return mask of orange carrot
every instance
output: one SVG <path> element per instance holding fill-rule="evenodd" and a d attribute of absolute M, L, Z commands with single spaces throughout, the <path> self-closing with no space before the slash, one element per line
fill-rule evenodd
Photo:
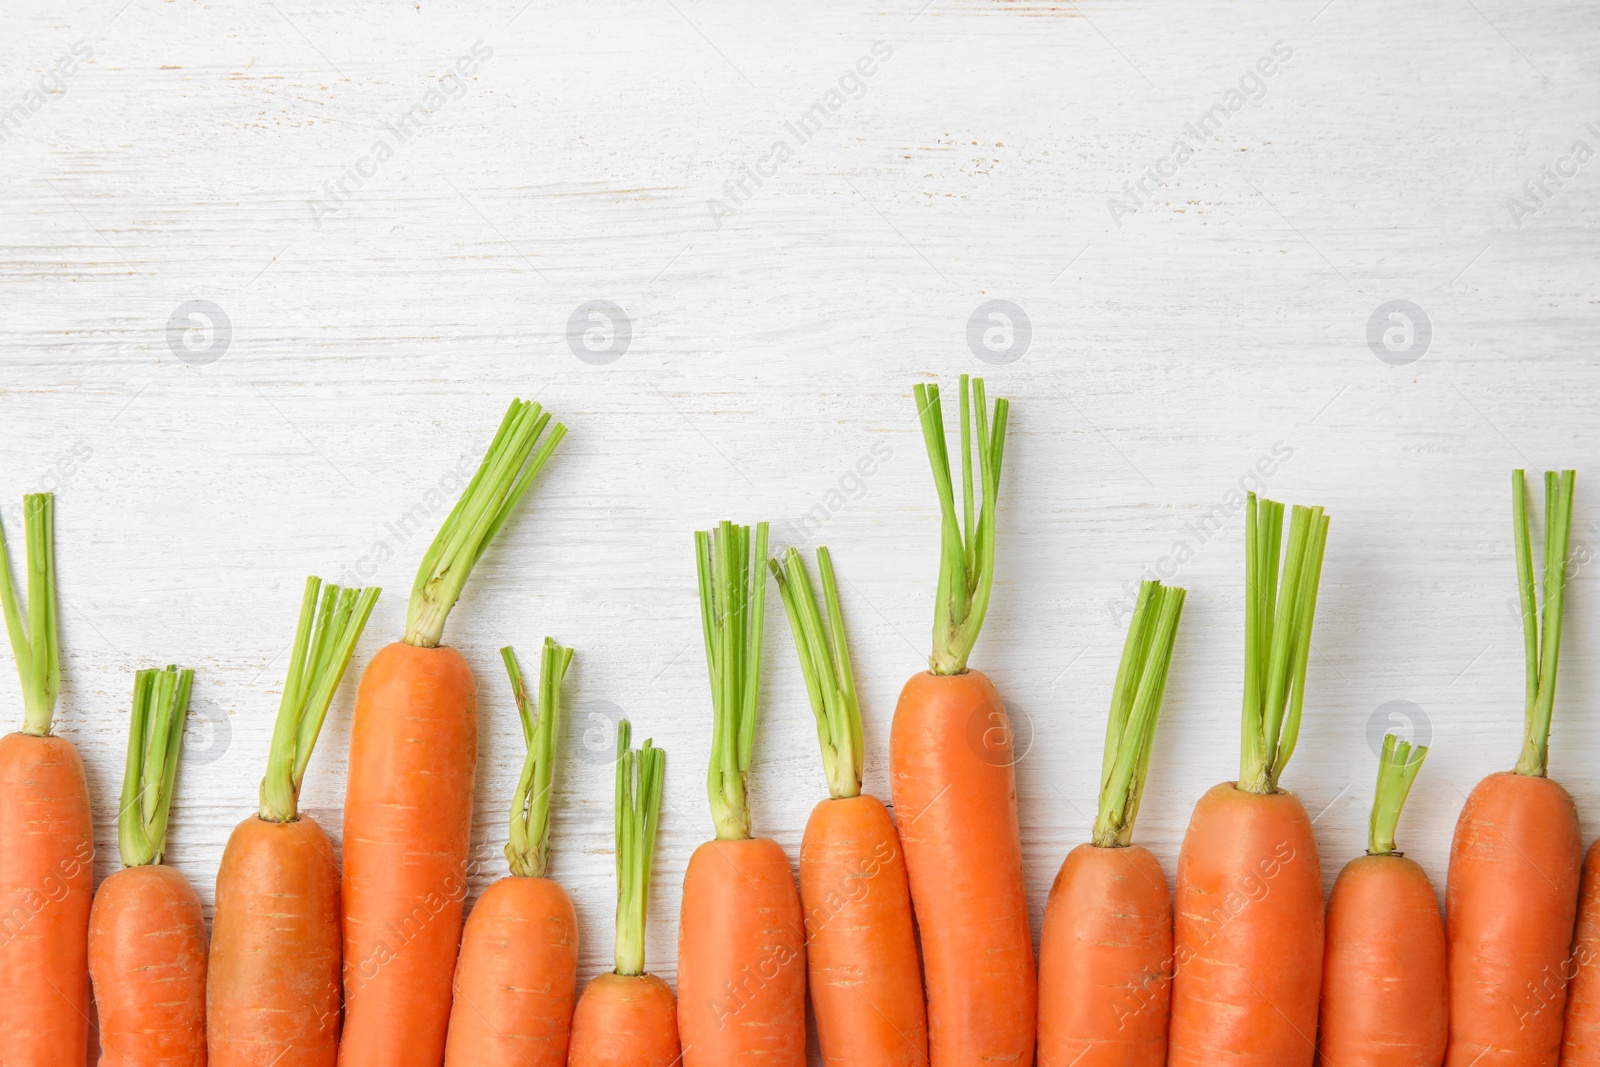
<path fill-rule="evenodd" d="M 1324 914 L 1318 855 L 1310 821 L 1298 798 L 1277 785 L 1297 743 L 1312 628 L 1329 521 L 1320 508 L 1294 507 L 1285 555 L 1280 556 L 1284 506 L 1249 494 L 1247 499 L 1246 659 L 1240 779 L 1211 788 L 1196 805 L 1180 851 L 1174 903 L 1175 972 L 1171 994 L 1168 1063 L 1172 1067 L 1310 1067 L 1313 1061 L 1324 944 Z"/>
<path fill-rule="evenodd" d="M 22 684 L 24 719 L 21 731 L 0 737 L 0 1061 L 8 1067 L 54 1067 L 83 1064 L 87 1056 L 89 1001 L 87 941 L 92 888 L 93 837 L 90 804 L 82 761 L 71 742 L 51 734 L 59 674 L 52 494 L 44 493 L 24 496 L 27 587 L 26 625 L 15 594 L 3 530 L 0 534 L 0 604 Z"/>
<path fill-rule="evenodd" d="M 207 1060 L 205 1021 L 207 935 L 198 896 L 180 872 L 161 864 L 193 672 L 169 666 L 164 670 L 137 671 L 118 829 L 119 848 L 124 868 L 104 881 L 93 899 L 87 956 L 98 1014 L 101 1067 L 205 1067 Z"/>
<path fill-rule="evenodd" d="M 380 591 L 345 589 L 308 577 L 256 815 L 243 820 L 231 833 L 218 870 L 206 995 L 206 1029 L 210 1067 L 335 1067 L 342 1002 L 339 873 L 331 841 L 317 822 L 297 809 L 306 768 L 330 704 Z"/>
<path fill-rule="evenodd" d="M 937 386 L 916 385 L 915 395 L 942 513 L 941 561 L 930 670 L 908 680 L 899 698 L 891 729 L 891 785 L 925 968 L 931 1067 L 1031 1064 L 1035 1043 L 1037 981 L 1022 866 L 1011 730 L 1003 701 L 987 677 L 966 667 L 987 610 L 993 581 L 996 508 L 1008 410 L 1005 399 L 995 401 L 992 428 L 982 380 L 959 379 L 964 522 L 958 519 Z M 974 424 L 983 502 L 975 522 L 972 446 Z"/>
<path fill-rule="evenodd" d="M 1542 618 L 1536 599 L 1524 471 L 1513 471 L 1514 530 L 1525 639 L 1526 689 L 1524 744 L 1514 771 L 1488 775 L 1470 793 L 1456 825 L 1447 877 L 1446 914 L 1450 991 L 1450 1040 L 1445 1062 L 1450 1067 L 1553 1067 L 1559 1060 L 1582 861 L 1582 842 L 1576 809 L 1567 791 L 1547 777 L 1548 745 L 1556 685 L 1575 473 L 1546 472 L 1544 587 Z"/>
<path fill-rule="evenodd" d="M 1074 848 L 1063 863 L 1048 898 L 1040 951 L 1038 1067 L 1163 1067 L 1166 1056 L 1172 938 L 1172 905 L 1164 873 L 1152 852 L 1131 842 L 1185 594 L 1185 590 L 1146 580 L 1141 587 L 1113 692 L 1104 752 L 1099 807 L 1091 842 Z"/>
<path fill-rule="evenodd" d="M 638 752 L 630 748 L 631 725 L 624 719 L 618 726 L 615 805 L 618 893 L 614 971 L 598 976 L 585 987 L 573 1017 L 569 1067 L 676 1067 L 681 1058 L 676 1001 L 668 984 L 645 972 L 645 937 L 651 869 L 663 789 L 665 754 L 648 740 Z"/>
<path fill-rule="evenodd" d="M 863 728 L 831 558 L 825 546 L 816 550 L 827 617 L 819 607 L 799 551 L 789 548 L 782 562 L 768 561 L 783 599 L 816 720 L 830 796 L 816 805 L 807 823 L 800 852 L 800 895 L 805 915 L 809 985 L 824 1065 L 831 1067 L 920 1067 L 927 1062 L 926 1012 L 904 858 L 893 821 L 881 800 L 861 793 L 864 758 Z"/>
<path fill-rule="evenodd" d="M 1384 737 L 1367 853 L 1344 866 L 1328 901 L 1319 1047 L 1323 1063 L 1340 1067 L 1438 1067 L 1444 1057 L 1448 1033 L 1448 995 L 1444 928 L 1433 887 L 1421 866 L 1394 849 L 1395 829 L 1408 792 L 1429 749 L 1412 745 L 1391 734 Z"/>
<path fill-rule="evenodd" d="M 1569 970 L 1571 974 L 1568 992 L 1561 1058 L 1560 1062 L 1567 1067 L 1600 1067 L 1600 973 L 1596 973 L 1600 966 L 1600 838 L 1587 851 L 1582 870 L 1578 913 Z"/>
<path fill-rule="evenodd" d="M 576 990 L 578 931 L 573 903 L 559 884 L 547 878 L 551 800 L 556 745 L 560 729 L 560 684 L 574 653 L 546 638 L 542 649 L 537 717 L 511 647 L 501 648 L 521 719 L 527 751 L 511 808 L 510 839 L 505 851 L 512 874 L 493 883 L 478 900 L 467 921 L 455 973 L 445 1059 L 446 1067 L 561 1067 L 566 1063 Z"/>
<path fill-rule="evenodd" d="M 717 839 L 700 845 L 691 857 L 682 889 L 679 937 L 679 1027 L 686 1067 L 802 1067 L 806 1064 L 804 922 L 788 858 L 775 840 L 752 837 L 746 785 L 755 733 L 763 626 L 767 525 L 757 524 L 753 554 L 749 528 L 724 521 L 716 531 L 695 534 L 703 627 L 714 709 L 714 735 L 707 787 Z"/>
<path fill-rule="evenodd" d="M 340 1067 L 437 1067 L 443 1058 L 451 1005 L 451 985 L 467 888 L 477 748 L 476 688 L 470 669 L 457 650 L 441 645 L 445 621 L 472 569 L 564 435 L 559 423 L 538 443 L 549 418 L 536 404 L 514 401 L 480 467 L 424 557 L 411 596 L 404 639 L 381 649 L 365 669 L 358 691 L 352 727 L 344 818 L 342 895 L 344 948 L 345 1019 L 340 1044 Z"/>

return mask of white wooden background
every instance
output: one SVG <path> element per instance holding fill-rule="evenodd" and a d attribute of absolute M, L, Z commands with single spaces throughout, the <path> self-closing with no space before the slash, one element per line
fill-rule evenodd
<path fill-rule="evenodd" d="M 993 610 L 973 662 L 993 675 L 1018 721 L 1020 804 L 1035 922 L 1062 854 L 1087 836 L 1126 586 L 1154 567 L 1191 591 L 1138 835 L 1171 868 L 1192 801 L 1237 770 L 1243 526 L 1237 511 L 1209 538 L 1192 531 L 1268 457 L 1265 491 L 1333 514 L 1301 750 L 1285 779 L 1316 816 L 1326 879 L 1362 848 L 1374 763 L 1368 729 L 1408 722 L 1436 746 L 1402 825 L 1402 843 L 1442 885 L 1451 826 L 1466 790 L 1516 756 L 1523 698 L 1508 486 L 1511 468 L 1578 467 L 1577 553 L 1551 769 L 1599 821 L 1598 603 L 1585 562 L 1600 538 L 1600 432 L 1595 423 L 1600 8 L 1463 0 L 1180 3 L 951 0 L 766 6 L 663 0 L 608 4 L 121 0 L 66 4 L 11 0 L 0 13 L 0 353 L 0 513 L 15 541 L 22 492 L 56 489 L 65 675 L 58 725 L 85 753 L 96 801 L 102 878 L 114 864 L 113 817 L 133 670 L 176 660 L 199 674 L 169 857 L 207 897 L 228 830 L 252 811 L 304 575 L 364 575 L 386 587 L 354 665 L 401 631 L 407 588 L 430 533 L 398 531 L 432 486 L 481 451 L 511 395 L 536 396 L 572 428 L 533 499 L 480 566 L 446 633 L 479 674 L 483 711 L 477 830 L 484 880 L 496 875 L 521 738 L 495 649 L 552 635 L 576 647 L 553 864 L 583 917 L 583 975 L 609 968 L 613 890 L 609 721 L 623 713 L 670 751 L 650 966 L 673 975 L 678 881 L 692 848 L 711 833 L 702 786 L 710 723 L 689 532 L 724 517 L 773 520 L 775 545 L 816 505 L 842 576 L 867 720 L 869 789 L 885 795 L 888 722 L 898 688 L 926 657 L 939 530 L 910 384 L 978 371 L 1013 401 Z M 754 790 L 756 825 L 793 853 L 824 781 L 786 623 L 771 598 Z M 353 684 L 344 686 L 311 769 L 303 802 L 337 837 Z M 1032 336 L 1012 363 L 982 362 L 968 344 L 968 317 L 996 298 L 1023 308 Z M 614 363 L 579 360 L 568 317 L 596 299 L 625 308 L 632 341 Z M 1432 337 L 1383 362 L 1368 343 L 1369 318 L 1390 299 L 1423 308 Z M 190 300 L 221 309 L 232 331 L 182 330 Z M 788 127 L 818 103 L 828 121 L 801 146 Z M 1124 190 L 1159 161 L 1167 183 Z M 1187 131 L 1216 104 L 1211 138 Z M 1175 137 L 1198 149 L 1172 166 Z"/>

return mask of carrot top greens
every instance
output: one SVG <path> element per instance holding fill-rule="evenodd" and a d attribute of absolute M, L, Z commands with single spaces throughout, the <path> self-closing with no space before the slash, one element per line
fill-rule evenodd
<path fill-rule="evenodd" d="M 938 385 L 917 383 L 914 389 L 924 440 L 940 501 L 942 515 L 941 558 L 930 670 L 936 675 L 964 674 L 985 617 L 991 593 L 994 565 L 996 509 L 1009 405 L 1006 399 L 996 399 L 991 417 L 982 380 L 961 375 L 959 408 L 963 493 L 961 514 L 958 519 Z M 974 435 L 982 497 L 975 519 L 973 452 Z"/>
<path fill-rule="evenodd" d="M 695 537 L 704 644 L 714 708 L 714 735 L 708 775 L 708 793 L 717 839 L 740 840 L 750 837 L 750 819 L 746 783 L 751 761 L 757 712 L 764 615 L 765 575 L 761 568 L 767 556 L 768 524 L 757 523 L 752 551 L 751 528 L 722 521 L 715 531 L 697 531 Z"/>
<path fill-rule="evenodd" d="M 1527 494 L 1524 470 L 1513 470 L 1513 505 L 1521 610 L 1525 641 L 1526 673 L 1525 729 L 1523 746 L 1514 770 L 1517 774 L 1547 777 L 1548 748 L 1558 667 L 1575 471 L 1545 472 L 1545 531 L 1542 611 L 1536 600 Z"/>
<path fill-rule="evenodd" d="M 435 648 L 441 643 L 445 622 L 473 568 L 566 433 L 564 425 L 555 423 L 541 444 L 539 439 L 551 417 L 535 402 L 513 400 L 485 456 L 463 494 L 442 525 L 420 565 L 409 602 L 404 641 L 415 646 Z"/>
<path fill-rule="evenodd" d="M 1284 505 L 1250 494 L 1246 506 L 1246 547 L 1247 563 L 1245 676 L 1242 721 L 1241 769 L 1238 789 L 1264 794 L 1276 792 L 1279 778 L 1294 751 L 1299 730 L 1310 644 L 1329 520 L 1320 507 L 1293 507 L 1286 549 L 1281 553 Z"/>
<path fill-rule="evenodd" d="M 833 799 L 851 798 L 860 795 L 863 770 L 864 747 L 862 723 L 831 558 L 826 547 L 817 548 L 827 622 L 818 606 L 801 554 L 793 546 L 786 550 L 781 566 L 777 559 L 767 560 L 784 603 L 816 721 L 825 772 Z"/>
<path fill-rule="evenodd" d="M 1398 855 L 1395 845 L 1395 833 L 1398 821 L 1412 785 L 1429 750 L 1427 746 L 1415 746 L 1391 733 L 1384 736 L 1373 806 L 1370 819 L 1368 855 Z"/>
<path fill-rule="evenodd" d="M 21 682 L 24 710 L 23 732 L 40 736 L 50 735 L 56 698 L 60 687 L 56 596 L 56 573 L 53 540 L 53 493 L 35 493 L 23 497 L 27 584 L 26 627 L 19 609 L 3 530 L 0 526 L 0 604 Z"/>
<path fill-rule="evenodd" d="M 332 699 L 380 592 L 379 588 L 343 589 L 310 575 L 306 581 L 289 667 L 269 752 L 268 768 L 260 789 L 260 818 L 274 822 L 292 822 L 298 817 L 298 799 L 305 772 Z"/>
<path fill-rule="evenodd" d="M 513 876 L 543 878 L 548 868 L 551 800 L 556 742 L 559 734 L 561 713 L 561 683 L 574 653 L 547 636 L 542 647 L 537 714 L 511 646 L 500 649 L 513 689 L 527 750 L 511 808 L 509 841 L 505 851 Z"/>
<path fill-rule="evenodd" d="M 168 819 L 194 671 L 169 665 L 163 670 L 140 670 L 136 674 L 124 780 L 118 819 L 118 841 L 121 860 L 126 868 L 160 863 L 165 849 Z"/>
<path fill-rule="evenodd" d="M 615 837 L 617 856 L 618 899 L 616 917 L 615 974 L 635 977 L 645 973 L 645 936 L 652 863 L 663 793 L 665 753 L 647 738 L 640 750 L 630 748 L 631 726 L 626 719 L 618 724 L 615 794 Z"/>
<path fill-rule="evenodd" d="M 1147 580 L 1141 584 L 1114 687 L 1106 735 L 1099 807 L 1093 830 L 1093 844 L 1102 847 L 1124 847 L 1130 844 L 1149 763 L 1152 743 L 1174 647 L 1177 628 L 1186 593 L 1183 588 L 1162 586 L 1159 581 Z"/>

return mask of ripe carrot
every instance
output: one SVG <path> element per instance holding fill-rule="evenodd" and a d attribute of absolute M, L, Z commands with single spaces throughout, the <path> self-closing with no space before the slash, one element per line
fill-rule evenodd
<path fill-rule="evenodd" d="M 927 1063 L 926 1012 L 904 859 L 895 825 L 881 800 L 861 793 L 864 757 L 862 721 L 830 554 L 824 546 L 817 550 L 827 622 L 818 604 L 799 551 L 788 548 L 783 563 L 768 561 L 784 602 L 816 721 L 830 797 L 817 803 L 807 823 L 800 850 L 800 894 L 805 917 L 810 992 L 824 1064 L 830 1067 L 919 1067 Z"/>
<path fill-rule="evenodd" d="M 425 555 L 412 591 L 403 640 L 382 648 L 366 667 L 358 691 L 352 728 L 344 815 L 342 900 L 345 1013 L 339 1056 L 340 1067 L 437 1067 L 443 1058 L 451 1005 L 451 985 L 467 888 L 477 746 L 476 685 L 467 663 L 456 650 L 441 644 L 445 622 L 471 571 L 566 432 L 560 423 L 539 443 L 549 417 L 538 404 L 513 401 L 481 465 Z"/>
<path fill-rule="evenodd" d="M 335 1067 L 342 1002 L 339 871 L 330 839 L 317 822 L 298 810 L 299 789 L 328 708 L 378 596 L 378 588 L 342 590 L 313 576 L 306 581 L 290 663 L 273 734 L 258 812 L 240 823 L 230 836 L 218 870 L 206 993 L 206 1031 L 210 1067 Z"/>
<path fill-rule="evenodd" d="M 94 898 L 89 926 L 88 961 L 98 1013 L 101 1067 L 205 1067 L 206 931 L 198 896 L 182 874 L 161 864 L 193 674 L 170 665 L 164 670 L 140 670 L 136 677 L 125 774 L 118 820 L 118 843 L 124 868 L 104 881 Z"/>
<path fill-rule="evenodd" d="M 1172 1067 L 1212 1067 L 1221 1061 L 1237 1067 L 1308 1067 L 1313 1061 L 1324 944 L 1324 915 L 1319 862 L 1311 822 L 1297 797 L 1278 788 L 1278 780 L 1297 744 L 1313 621 L 1329 522 L 1320 508 L 1294 507 L 1280 576 L 1283 505 L 1249 495 L 1246 510 L 1246 649 L 1240 779 L 1213 787 L 1197 804 L 1180 850 L 1175 891 L 1175 974 L 1172 988 L 1168 1062 Z"/>
<path fill-rule="evenodd" d="M 615 970 L 598 976 L 586 986 L 573 1015 L 569 1067 L 676 1067 L 681 1058 L 676 1001 L 667 983 L 645 972 L 645 940 L 652 859 L 662 799 L 665 754 L 647 739 L 639 751 L 630 748 L 631 726 L 625 719 L 618 724 L 615 806 L 618 894 L 616 917 Z"/>
<path fill-rule="evenodd" d="M 1366 854 L 1349 862 L 1342 870 L 1328 900 L 1319 1046 L 1323 1063 L 1343 1067 L 1440 1067 L 1448 1037 L 1448 994 L 1444 928 L 1433 887 L 1421 866 L 1395 849 L 1395 831 L 1406 797 L 1428 751 L 1389 734 L 1384 737 Z"/>
<path fill-rule="evenodd" d="M 1582 870 L 1578 912 L 1569 969 L 1570 975 L 1561 1057 L 1561 1063 L 1567 1067 L 1600 1067 L 1600 976 L 1595 973 L 1600 964 L 1600 838 L 1587 851 Z"/>
<path fill-rule="evenodd" d="M 513 651 L 508 645 L 500 650 L 513 687 L 527 749 L 511 808 L 509 841 L 505 851 L 512 874 L 487 887 L 467 919 L 455 972 L 445 1060 L 446 1067 L 562 1067 L 566 1062 L 576 989 L 578 931 L 574 906 L 559 884 L 547 878 L 551 800 L 556 744 L 560 729 L 560 685 L 574 652 L 547 637 L 542 648 L 537 717 Z"/>
<path fill-rule="evenodd" d="M 707 786 L 717 839 L 700 845 L 691 857 L 682 889 L 679 936 L 679 1027 L 686 1067 L 803 1067 L 806 1062 L 804 922 L 787 855 L 774 840 L 753 837 L 746 788 L 756 725 L 763 626 L 767 524 L 757 524 L 753 554 L 749 527 L 723 522 L 716 531 L 696 533 L 697 561 L 706 656 L 713 698 L 715 730 Z"/>
<path fill-rule="evenodd" d="M 84 1063 L 87 1055 L 89 999 L 87 943 L 92 888 L 93 832 L 89 796 L 82 762 L 72 743 L 52 734 L 55 700 L 60 690 L 52 493 L 24 496 L 27 588 L 26 624 L 18 605 L 3 529 L 0 533 L 0 605 L 22 685 L 24 720 L 22 730 L 0 737 L 0 1059 L 9 1067 L 51 1067 Z"/>
<path fill-rule="evenodd" d="M 1450 1040 L 1445 1062 L 1450 1067 L 1541 1067 L 1558 1063 L 1580 883 L 1582 847 L 1577 811 L 1567 791 L 1547 777 L 1548 746 L 1557 674 L 1575 472 L 1545 474 L 1544 598 L 1541 617 L 1536 599 L 1524 471 L 1513 471 L 1514 529 L 1525 638 L 1526 694 L 1524 744 L 1514 771 L 1490 774 L 1471 791 L 1456 826 L 1448 868 L 1446 906 L 1450 994 Z"/>
<path fill-rule="evenodd" d="M 1104 752 L 1101 789 L 1092 842 L 1076 847 L 1063 862 L 1047 901 L 1040 952 L 1038 1062 L 1040 1067 L 1159 1067 L 1165 1065 L 1172 953 L 1172 905 L 1165 877 L 1152 852 L 1131 842 L 1146 774 L 1186 590 L 1146 580 L 1141 586 L 1113 692 Z"/>
<path fill-rule="evenodd" d="M 931 1067 L 967 1067 L 970 1063 L 1028 1065 L 1033 1059 L 1036 1024 L 1036 975 L 1022 866 L 1010 724 L 1000 695 L 985 675 L 966 666 L 987 610 L 993 582 L 996 509 L 1008 411 L 1006 399 L 995 401 L 992 428 L 982 380 L 960 376 L 960 424 L 964 522 L 958 519 L 937 385 L 916 385 L 915 395 L 942 513 L 941 560 L 930 670 L 911 677 L 901 692 L 891 727 L 891 784 L 925 967 Z M 972 446 L 974 423 L 982 504 L 975 521 Z"/>

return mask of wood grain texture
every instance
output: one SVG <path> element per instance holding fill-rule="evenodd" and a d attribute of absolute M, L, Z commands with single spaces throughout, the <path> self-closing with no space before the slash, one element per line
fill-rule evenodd
<path fill-rule="evenodd" d="M 1201 3 L 945 0 L 770 7 L 677 0 L 566 7 L 546 3 L 16 2 L 0 13 L 0 513 L 15 538 L 22 491 L 56 488 L 64 649 L 60 730 L 82 747 L 97 808 L 101 879 L 113 869 L 113 820 L 133 670 L 175 661 L 197 669 L 192 734 L 173 813 L 170 857 L 207 901 L 227 832 L 253 808 L 304 575 L 385 586 L 355 664 L 401 632 L 406 589 L 444 505 L 434 494 L 479 453 L 511 394 L 538 397 L 573 429 L 535 495 L 481 564 L 447 631 L 483 684 L 477 890 L 498 874 L 521 735 L 495 649 L 552 635 L 576 648 L 552 872 L 573 893 L 582 929 L 581 979 L 609 968 L 613 890 L 609 724 L 623 713 L 670 754 L 648 962 L 670 979 L 683 866 L 711 829 L 701 782 L 710 739 L 690 531 L 724 517 L 773 520 L 773 543 L 830 544 L 842 582 L 867 721 L 867 788 L 886 798 L 888 719 L 898 687 L 925 661 L 936 571 L 937 511 L 909 394 L 912 381 L 978 371 L 1013 401 L 993 610 L 972 662 L 994 677 L 1018 722 L 1020 807 L 1035 931 L 1060 858 L 1089 835 L 1104 713 L 1126 620 L 1115 607 L 1146 567 L 1191 589 L 1138 835 L 1170 872 L 1193 801 L 1237 770 L 1243 532 L 1230 495 L 1253 473 L 1280 500 L 1324 504 L 1333 518 L 1300 753 L 1285 777 L 1315 819 L 1327 882 L 1361 847 L 1375 764 L 1368 723 L 1415 720 L 1435 747 L 1399 833 L 1441 888 L 1453 818 L 1475 781 L 1515 760 L 1523 700 L 1507 472 L 1516 465 L 1600 471 L 1596 400 L 1600 116 L 1595 7 L 1456 0 Z M 793 854 L 824 779 L 785 621 L 771 597 L 754 793 L 756 826 Z M 1591 826 L 1600 816 L 1600 733 L 1593 651 L 1600 619 L 1588 562 L 1600 541 L 1596 482 L 1579 479 L 1573 586 L 1551 764 Z M 309 773 L 303 805 L 337 837 L 353 685 L 344 685 Z M 1368 348 L 1368 318 L 1396 298 L 1425 308 L 1433 338 L 1420 361 L 1391 366 Z M 991 367 L 968 349 L 968 316 L 995 298 L 1025 309 L 1032 341 L 1016 361 Z M 632 340 L 620 360 L 596 366 L 573 354 L 568 317 L 595 299 L 626 308 Z M 226 351 L 209 363 L 169 339 L 169 321 L 186 301 L 211 301 L 232 323 Z"/>

